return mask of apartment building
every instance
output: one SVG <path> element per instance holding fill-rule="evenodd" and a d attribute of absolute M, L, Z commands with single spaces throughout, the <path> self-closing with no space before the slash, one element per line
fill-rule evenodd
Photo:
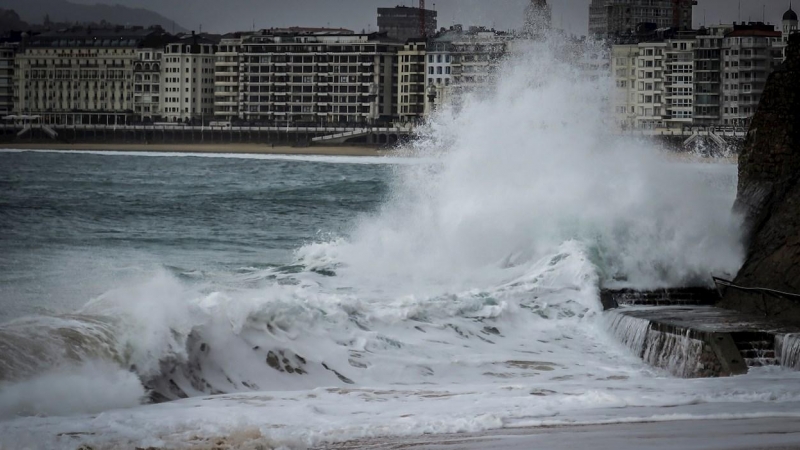
<path fill-rule="evenodd" d="M 426 80 L 425 113 L 429 114 L 436 108 L 446 103 L 450 92 L 450 87 L 453 80 L 453 41 L 457 39 L 461 34 L 461 27 L 457 26 L 449 30 L 440 33 L 436 36 L 430 39 L 428 43 L 426 65 Z"/>
<path fill-rule="evenodd" d="M 473 27 L 467 32 L 454 39 L 452 43 L 452 75 L 453 84 L 457 85 L 461 90 L 472 90 L 483 87 L 496 81 L 496 75 L 502 59 L 508 50 L 508 44 L 514 36 L 504 32 Z"/>
<path fill-rule="evenodd" d="M 746 24 L 734 24 L 733 31 L 724 36 L 722 52 L 722 94 L 721 117 L 723 125 L 746 126 L 756 110 L 770 73 L 781 64 L 783 57 L 782 33 L 771 25 L 758 22 Z"/>
<path fill-rule="evenodd" d="M 239 118 L 240 112 L 240 99 L 243 103 L 243 93 L 239 92 L 244 80 L 240 81 L 239 70 L 243 38 L 242 36 L 222 37 L 215 54 L 214 85 L 214 116 L 217 121 L 230 122 Z"/>
<path fill-rule="evenodd" d="M 426 82 L 426 73 L 429 69 L 432 73 L 436 70 L 433 65 L 426 67 L 426 52 L 427 44 L 424 39 L 416 40 L 411 38 L 398 53 L 397 64 L 397 93 L 398 105 L 397 109 L 400 122 L 411 122 L 419 120 L 424 116 L 425 110 Z"/>
<path fill-rule="evenodd" d="M 621 44 L 613 46 L 611 52 L 611 68 L 615 83 L 615 89 L 612 97 L 614 120 L 621 130 L 636 128 L 637 90 L 637 61 L 639 54 L 639 45 L 635 44 Z"/>
<path fill-rule="evenodd" d="M 156 122 L 162 120 L 161 101 L 162 66 L 163 62 L 164 45 L 173 39 L 165 37 L 163 45 L 148 44 L 151 48 L 136 48 L 136 59 L 133 65 L 133 98 L 134 114 L 141 122 Z"/>
<path fill-rule="evenodd" d="M 544 37 L 551 29 L 552 15 L 552 11 L 550 6 L 546 0 L 531 0 L 525 11 L 525 22 L 523 30 L 523 34 L 529 37 L 536 38 Z"/>
<path fill-rule="evenodd" d="M 692 30 L 692 14 L 693 6 L 697 5 L 697 0 L 591 0 L 589 8 L 589 23 L 590 35 L 598 37 L 609 37 L 633 32 L 639 23 L 650 23 L 655 24 L 657 28 L 674 28 L 684 30 Z"/>
<path fill-rule="evenodd" d="M 0 118 L 13 112 L 13 93 L 14 71 L 14 63 L 15 57 L 18 47 L 18 43 L 0 43 Z"/>
<path fill-rule="evenodd" d="M 785 60 L 786 57 L 785 50 L 788 45 L 788 40 L 790 35 L 800 32 L 800 28 L 798 26 L 798 18 L 797 13 L 790 7 L 784 14 L 782 18 L 782 27 L 781 31 L 782 35 L 783 59 Z"/>
<path fill-rule="evenodd" d="M 215 66 L 215 55 L 218 41 L 207 36 L 198 35 L 193 32 L 190 36 L 185 36 L 166 46 L 162 58 L 162 92 L 160 98 L 160 109 L 163 116 L 167 121 L 176 121 L 187 122 L 199 120 L 204 121 L 214 118 Z"/>
<path fill-rule="evenodd" d="M 134 64 L 138 59 L 137 49 L 143 47 L 148 39 L 161 36 L 163 31 L 154 29 L 130 28 L 97 29 L 77 27 L 72 29 L 35 35 L 22 45 L 15 58 L 14 89 L 14 112 L 22 114 L 40 115 L 45 123 L 61 123 L 65 124 L 82 123 L 117 124 L 127 123 L 128 118 L 133 115 L 133 103 L 134 89 L 133 80 Z"/>
<path fill-rule="evenodd" d="M 693 120 L 695 75 L 694 70 L 694 53 L 695 37 L 694 33 L 686 33 L 669 40 L 664 50 L 664 117 L 667 127 L 674 128 L 691 125 Z"/>
<path fill-rule="evenodd" d="M 242 38 L 239 48 L 239 93 L 238 118 L 251 122 L 303 125 L 346 124 L 356 125 L 388 123 L 397 113 L 396 57 L 403 45 L 386 40 L 385 36 L 378 33 L 362 34 L 335 31 L 287 33 L 264 30 Z M 231 72 L 217 72 L 217 88 L 231 87 L 226 82 Z M 217 105 L 216 115 L 232 112 L 219 109 L 224 105 Z"/>
<path fill-rule="evenodd" d="M 721 55 L 723 42 L 725 34 L 732 31 L 732 25 L 721 25 L 699 29 L 694 48 L 694 101 L 693 124 L 701 126 L 714 126 L 719 125 L 721 114 L 721 97 L 722 93 L 721 76 Z"/>
<path fill-rule="evenodd" d="M 637 99 L 636 110 L 636 127 L 642 129 L 651 129 L 663 126 L 666 113 L 665 102 L 665 77 L 664 73 L 665 51 L 669 42 L 663 41 L 638 43 L 638 48 L 636 90 Z"/>

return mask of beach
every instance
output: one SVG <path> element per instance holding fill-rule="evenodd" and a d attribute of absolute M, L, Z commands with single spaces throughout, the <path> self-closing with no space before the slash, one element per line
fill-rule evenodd
<path fill-rule="evenodd" d="M 274 146 L 267 144 L 235 143 L 223 144 L 141 144 L 91 143 L 71 144 L 56 142 L 47 142 L 43 143 L 0 143 L 0 149 L 31 150 L 86 151 L 154 152 L 187 153 L 219 153 L 244 154 L 308 155 L 339 156 L 382 156 L 391 154 L 392 150 L 379 149 L 374 147 L 360 146 L 311 146 L 303 147 L 281 146 Z"/>

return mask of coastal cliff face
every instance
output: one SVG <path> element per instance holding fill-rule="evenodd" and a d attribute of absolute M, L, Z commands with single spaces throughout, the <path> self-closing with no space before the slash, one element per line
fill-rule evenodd
<path fill-rule="evenodd" d="M 748 252 L 746 260 L 733 283 L 748 287 L 763 287 L 800 294 L 800 35 L 793 35 L 790 40 L 786 62 L 770 76 L 756 114 L 753 119 L 744 148 L 739 159 L 739 179 L 735 210 L 744 216 L 745 236 Z M 723 298 L 721 306 L 778 318 L 800 324 L 800 303 L 780 300 L 728 289 Z"/>

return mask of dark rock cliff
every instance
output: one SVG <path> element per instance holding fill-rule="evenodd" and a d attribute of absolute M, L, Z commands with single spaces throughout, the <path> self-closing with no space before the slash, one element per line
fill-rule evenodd
<path fill-rule="evenodd" d="M 800 35 L 793 35 L 790 40 L 786 62 L 769 77 L 757 111 L 752 121 L 744 148 L 739 159 L 739 177 L 735 209 L 745 217 L 745 236 L 748 252 L 745 262 L 734 281 L 738 285 L 749 287 L 762 287 L 800 294 Z M 728 289 L 725 293 L 721 306 L 773 317 L 800 324 L 800 303 Z"/>

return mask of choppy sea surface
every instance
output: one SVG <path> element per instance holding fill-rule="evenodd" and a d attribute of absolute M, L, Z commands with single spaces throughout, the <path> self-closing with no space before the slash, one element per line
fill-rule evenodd
<path fill-rule="evenodd" d="M 614 136 L 604 120 L 610 82 L 581 73 L 554 43 L 531 47 L 504 65 L 495 89 L 465 98 L 458 109 L 441 108 L 397 158 L 294 157 L 94 152 L 0 152 L 0 448 L 169 448 L 222 446 L 299 448 L 366 437 L 483 431 L 500 427 L 800 416 L 800 373 L 780 368 L 757 368 L 745 376 L 686 381 L 647 367 L 612 336 L 599 300 L 600 287 L 649 288 L 709 284 L 711 275 L 733 276 L 743 261 L 739 221 L 732 213 L 737 168 L 729 164 L 676 162 L 663 156 L 650 142 Z"/>

